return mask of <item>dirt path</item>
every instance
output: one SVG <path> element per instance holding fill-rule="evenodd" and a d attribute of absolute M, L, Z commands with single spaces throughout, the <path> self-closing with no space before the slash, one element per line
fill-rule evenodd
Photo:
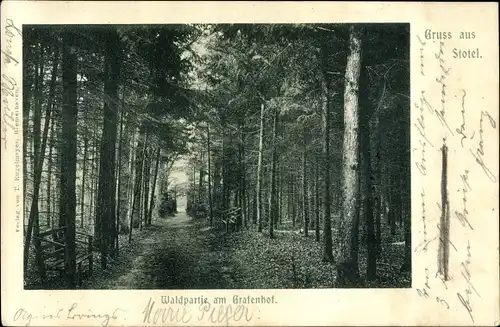
<path fill-rule="evenodd" d="M 161 218 L 156 219 L 150 227 L 137 236 L 131 247 L 120 255 L 120 261 L 114 264 L 113 268 L 94 280 L 89 281 L 88 288 L 127 289 L 199 289 L 234 288 L 240 287 L 236 279 L 237 273 L 231 258 L 231 251 L 223 245 L 220 239 L 220 234 L 216 234 L 204 225 L 203 221 L 194 220 L 184 212 L 180 212 L 175 217 Z"/>

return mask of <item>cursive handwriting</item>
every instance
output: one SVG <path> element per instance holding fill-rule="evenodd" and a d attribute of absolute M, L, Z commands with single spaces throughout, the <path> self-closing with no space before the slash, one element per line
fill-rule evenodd
<path fill-rule="evenodd" d="M 425 269 L 425 282 L 424 287 L 420 288 L 416 288 L 417 294 L 422 298 L 427 299 L 431 298 L 430 292 L 431 294 L 431 288 L 429 285 L 429 270 L 427 266 Z M 435 298 L 437 303 L 439 303 L 444 307 L 447 309 L 451 308 L 450 307 L 447 301 L 444 299 L 436 296 Z"/>
<path fill-rule="evenodd" d="M 167 307 L 163 306 L 155 309 L 155 301 L 150 297 L 149 301 L 145 308 L 142 312 L 144 316 L 142 321 L 145 323 L 152 324 L 156 324 L 159 322 L 163 324 L 167 322 L 178 322 L 187 323 L 191 321 L 192 317 L 191 313 L 188 311 L 186 306 L 180 306 L 175 310 L 169 306 Z"/>
<path fill-rule="evenodd" d="M 460 174 L 460 177 L 462 181 L 462 202 L 463 204 L 462 211 L 455 211 L 455 215 L 463 226 L 467 226 L 472 230 L 474 229 L 468 219 L 467 200 L 467 193 L 472 190 L 468 181 L 468 175 L 469 171 L 465 170 L 464 174 Z"/>
<path fill-rule="evenodd" d="M 12 103 L 13 99 L 16 107 L 18 106 L 16 99 L 18 95 L 17 81 L 12 77 L 2 73 L 1 94 L 2 92 L 2 108 L 3 113 L 1 123 L 1 138 L 4 150 L 7 149 L 7 137 L 8 131 L 16 130 L 15 125 L 14 109 Z M 2 39 L 3 66 L 7 66 L 13 63 L 16 67 L 19 63 L 19 59 L 14 56 L 12 50 L 13 44 L 17 37 L 22 37 L 22 31 L 14 24 L 13 20 L 8 18 L 5 22 L 4 36 Z"/>
<path fill-rule="evenodd" d="M 476 164 L 469 166 L 461 166 L 461 155 L 465 154 L 470 160 L 469 151 L 490 181 L 497 182 L 497 176 L 490 158 L 493 154 L 489 148 L 489 139 L 482 134 L 496 129 L 496 117 L 481 107 L 476 110 L 470 106 L 475 105 L 472 93 L 465 86 L 455 89 L 455 82 L 460 83 L 460 78 L 456 79 L 455 67 L 450 65 L 447 41 L 438 41 L 431 43 L 417 36 L 416 42 L 420 50 L 419 65 L 423 88 L 416 92 L 420 92 L 413 104 L 416 113 L 413 122 L 417 138 L 414 150 L 414 167 L 419 173 L 421 209 L 420 237 L 414 249 L 415 255 L 424 255 L 436 246 L 438 254 L 436 271 L 431 265 L 422 267 L 418 273 L 426 277 L 416 289 L 418 297 L 425 301 L 437 302 L 439 306 L 446 310 L 459 310 L 467 313 L 474 323 L 473 311 L 480 306 L 478 293 L 472 276 L 470 242 L 463 244 L 455 236 L 462 232 L 470 233 L 478 223 L 468 214 L 472 209 L 470 202 L 473 182 L 473 172 L 477 171 Z M 432 196 L 426 187 L 437 186 L 438 180 L 426 180 L 427 177 L 438 178 L 441 169 L 441 184 L 440 201 Z M 449 150 L 445 144 L 439 152 L 435 151 L 440 145 L 438 140 L 443 137 L 444 142 L 452 138 Z M 450 215 L 457 219 L 463 227 L 450 227 Z M 461 258 L 459 249 L 467 245 L 467 259 Z M 469 117 L 480 113 L 479 128 Z M 434 202 L 439 208 L 441 216 L 433 217 L 434 213 Z M 454 261 L 464 260 L 456 270 Z M 430 66 L 435 67 L 434 71 L 429 70 Z M 437 224 L 428 224 L 437 220 Z"/>
<path fill-rule="evenodd" d="M 447 84 L 445 83 L 448 76 L 450 72 L 451 68 L 445 68 L 445 62 L 443 57 L 444 53 L 444 42 L 440 41 L 439 50 L 435 57 L 438 61 L 441 71 L 441 75 L 434 80 L 440 85 L 441 89 L 441 110 L 434 110 L 441 124 L 447 128 L 449 132 L 453 135 L 453 133 L 449 126 L 445 117 L 446 112 L 445 108 L 446 102 L 446 92 Z"/>
<path fill-rule="evenodd" d="M 18 95 L 18 88 L 17 83 L 15 79 L 5 74 L 2 74 L 1 90 L 2 98 L 2 104 L 3 112 L 1 124 L 1 139 L 4 145 L 4 149 L 8 148 L 7 147 L 7 131 L 16 131 L 15 112 L 15 108 L 12 107 L 12 99 L 15 103 Z"/>
<path fill-rule="evenodd" d="M 13 320 L 23 322 L 25 326 L 29 326 L 33 321 L 38 320 L 86 320 L 98 319 L 103 327 L 108 326 L 111 320 L 117 320 L 118 318 L 117 314 L 123 310 L 119 308 L 114 309 L 111 314 L 107 313 L 95 313 L 88 309 L 87 312 L 77 311 L 78 304 L 74 302 L 68 310 L 62 308 L 50 314 L 46 313 L 39 314 L 37 315 L 33 314 L 24 308 L 20 308 L 14 315 Z"/>
<path fill-rule="evenodd" d="M 196 313 L 192 313 L 186 305 L 168 306 L 163 306 L 157 307 L 155 302 L 151 297 L 142 312 L 143 314 L 143 322 L 154 325 L 159 324 L 164 324 L 168 322 L 184 323 L 185 324 L 189 323 L 195 317 L 198 321 L 207 322 L 211 324 L 216 323 L 223 323 L 227 325 L 232 322 L 237 322 L 246 320 L 248 322 L 252 320 L 253 315 L 245 305 L 223 305 L 213 306 L 208 302 L 204 302 L 199 305 Z"/>
<path fill-rule="evenodd" d="M 245 320 L 248 322 L 252 320 L 253 316 L 249 311 L 247 307 L 243 305 L 236 305 L 233 309 L 233 305 L 221 305 L 217 307 L 213 307 L 208 303 L 204 303 L 199 306 L 200 314 L 198 318 L 199 321 L 207 321 L 211 323 L 223 323 L 227 325 L 232 321 L 236 322 Z"/>
<path fill-rule="evenodd" d="M 425 76 L 424 71 L 424 47 L 426 44 L 426 42 L 424 41 L 417 35 L 418 40 L 420 44 L 420 72 L 422 76 Z"/>
<path fill-rule="evenodd" d="M 471 304 L 470 296 L 475 293 L 479 298 L 480 296 L 478 292 L 471 281 L 471 273 L 469 267 L 471 263 L 470 241 L 468 241 L 467 250 L 467 258 L 465 262 L 461 262 L 461 274 L 464 280 L 466 281 L 467 287 L 465 290 L 465 296 L 457 292 L 457 296 L 463 306 L 467 311 L 473 323 L 474 322 L 474 318 L 472 314 L 473 310 Z"/>
<path fill-rule="evenodd" d="M 419 103 L 414 104 L 417 109 L 419 109 L 420 113 L 419 117 L 417 119 L 417 123 L 419 124 L 415 124 L 420 134 L 428 144 L 432 147 L 434 147 L 432 143 L 430 141 L 427 136 L 425 123 L 424 114 L 425 113 L 424 108 L 428 109 L 430 113 L 433 113 L 434 111 L 433 107 L 431 106 L 429 102 L 426 98 L 425 91 L 421 91 L 421 95 L 419 99 Z"/>
<path fill-rule="evenodd" d="M 468 138 L 465 133 L 466 131 L 465 109 L 465 100 L 466 94 L 467 94 L 465 90 L 462 90 L 461 110 L 462 122 L 460 128 L 456 128 L 456 132 L 460 135 L 462 136 L 461 141 L 461 146 L 464 147 L 464 143 L 463 145 L 464 140 Z M 470 138 L 472 140 L 475 134 L 474 132 Z"/>
<path fill-rule="evenodd" d="M 422 137 L 419 141 L 420 147 L 420 161 L 415 162 L 417 168 L 422 175 L 425 176 L 427 172 L 426 169 L 426 149 L 427 145 L 433 146 L 429 140 L 427 136 L 425 121 L 425 112 L 424 108 L 428 108 L 432 113 L 432 108 L 427 100 L 425 96 L 425 92 L 422 90 L 418 105 L 417 103 L 414 104 L 417 109 L 419 109 L 420 114 L 415 125 L 417 129 Z"/>
<path fill-rule="evenodd" d="M 4 39 L 5 49 L 2 49 L 2 53 L 4 54 L 4 58 L 3 62 L 4 66 L 13 63 L 17 66 L 19 62 L 12 54 L 12 44 L 15 38 L 19 36 L 20 37 L 22 36 L 22 32 L 14 23 L 11 19 L 6 19 L 5 31 L 4 34 L 5 38 Z"/>
<path fill-rule="evenodd" d="M 427 228 L 425 212 L 425 191 L 423 187 L 422 186 L 422 190 L 420 193 L 421 202 L 422 210 L 422 214 L 423 234 L 424 238 L 422 242 L 415 247 L 415 252 L 419 252 L 422 251 L 427 252 L 427 248 L 429 244 L 433 240 L 427 241 Z"/>
<path fill-rule="evenodd" d="M 483 159 L 484 154 L 485 154 L 483 134 L 484 133 L 483 126 L 483 117 L 487 118 L 492 128 L 496 129 L 496 122 L 487 111 L 481 111 L 480 121 L 479 138 L 480 139 L 475 154 L 471 149 L 470 152 L 475 159 L 476 159 L 476 163 L 479 164 L 490 181 L 494 183 L 497 181 L 496 177 L 490 169 L 488 168 Z"/>

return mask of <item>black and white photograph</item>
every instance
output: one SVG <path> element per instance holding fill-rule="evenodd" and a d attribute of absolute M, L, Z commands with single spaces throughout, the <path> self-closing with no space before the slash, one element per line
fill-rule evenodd
<path fill-rule="evenodd" d="M 24 215 L 24 290 L 84 289 L 89 290 L 147 290 L 401 288 L 412 287 L 410 99 L 410 23 L 337 23 L 291 24 L 22 25 L 22 159 Z"/>

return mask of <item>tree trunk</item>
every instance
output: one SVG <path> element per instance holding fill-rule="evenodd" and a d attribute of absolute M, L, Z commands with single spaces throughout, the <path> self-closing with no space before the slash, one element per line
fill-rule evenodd
<path fill-rule="evenodd" d="M 363 171 L 362 175 L 364 179 L 363 188 L 363 212 L 365 221 L 367 228 L 367 263 L 366 280 L 371 281 L 376 279 L 377 250 L 374 221 L 373 217 L 372 188 L 372 175 L 371 164 L 372 160 L 370 150 L 370 141 L 372 138 L 370 132 L 371 105 L 368 92 L 368 73 L 366 68 L 366 64 L 363 64 L 360 80 L 360 104 L 362 115 L 360 126 L 360 137 L 362 157 L 362 167 Z"/>
<path fill-rule="evenodd" d="M 35 175 L 35 171 L 38 167 L 37 166 L 37 161 L 40 157 L 41 133 L 42 103 L 44 98 L 43 93 L 44 67 L 44 50 L 42 46 L 40 46 L 39 53 L 38 64 L 36 68 L 35 87 L 34 91 L 35 99 L 35 106 L 33 116 L 33 152 L 34 158 L 32 170 L 33 170 L 32 174 Z M 37 211 L 36 216 L 38 220 L 38 213 L 39 207 L 36 208 Z"/>
<path fill-rule="evenodd" d="M 263 147 L 264 125 L 264 104 L 261 104 L 260 117 L 259 145 L 257 173 L 256 194 L 257 212 L 258 232 L 262 232 L 263 223 L 262 220 L 263 219 L 262 214 L 261 193 L 262 194 L 261 186 L 262 182 L 262 167 Z"/>
<path fill-rule="evenodd" d="M 398 204 L 397 208 L 398 208 L 397 213 L 398 225 L 401 227 L 399 228 L 403 228 L 403 207 L 402 202 L 403 200 L 402 189 L 401 187 L 400 189 L 398 199 Z M 400 184 L 400 188 L 401 186 L 401 179 L 399 179 Z"/>
<path fill-rule="evenodd" d="M 405 146 L 406 154 L 404 157 L 403 165 L 405 168 L 403 172 L 403 186 L 405 198 L 403 202 L 405 211 L 404 222 L 404 228 L 405 252 L 404 262 L 400 270 L 402 272 L 411 271 L 412 260 L 411 241 L 411 170 L 411 153 L 409 115 L 410 110 L 408 108 L 408 115 L 406 121 L 405 119 L 407 125 L 403 127 L 404 132 L 403 136 L 405 140 Z M 449 217 L 449 203 L 447 203 L 447 210 L 445 220 L 448 229 L 450 224 Z"/>
<path fill-rule="evenodd" d="M 27 153 L 28 145 L 29 132 L 30 110 L 31 103 L 30 105 L 32 86 L 32 80 L 30 72 L 30 69 L 32 65 L 29 59 L 30 55 L 30 47 L 26 46 L 22 46 L 23 57 L 23 61 L 24 65 L 23 70 L 23 134 L 23 197 L 25 205 L 25 210 L 26 212 L 27 203 L 26 199 L 27 191 L 26 186 L 28 178 L 27 170 L 28 166 L 28 151 Z M 23 32 L 23 37 L 26 38 L 28 37 L 28 33 L 24 34 Z M 25 270 L 27 265 L 25 261 L 24 268 Z M 26 250 L 25 253 L 26 256 Z"/>
<path fill-rule="evenodd" d="M 315 196 L 315 216 L 316 220 L 315 227 L 315 233 L 316 241 L 319 242 L 320 240 L 320 210 L 319 212 L 320 206 L 319 185 L 319 165 L 318 161 L 316 161 L 315 170 L 315 182 L 314 184 L 315 188 L 314 192 Z"/>
<path fill-rule="evenodd" d="M 314 184 L 315 180 L 313 179 L 314 177 L 314 170 L 309 169 L 309 178 L 310 182 L 308 184 L 308 206 L 309 228 L 311 231 L 315 230 L 315 209 L 316 203 L 314 193 Z"/>
<path fill-rule="evenodd" d="M 123 87 L 122 94 L 120 110 L 119 135 L 118 149 L 117 160 L 117 167 L 116 171 L 117 175 L 116 199 L 116 206 L 115 210 L 116 214 L 116 227 L 117 231 L 116 236 L 116 249 L 118 250 L 119 245 L 118 236 L 120 232 L 121 222 L 121 216 L 120 218 L 121 210 L 121 181 L 122 177 L 121 175 L 123 143 L 123 127 L 124 109 L 125 87 Z"/>
<path fill-rule="evenodd" d="M 142 174 L 144 164 L 144 160 L 147 142 L 148 142 L 148 133 L 146 132 L 143 137 L 142 144 L 142 149 L 140 153 L 140 159 L 135 165 L 135 169 L 134 192 L 132 202 L 131 223 L 131 227 L 139 227 L 141 222 L 140 215 L 140 209 L 141 195 L 143 172 Z M 129 231 L 129 242 L 131 242 L 132 231 Z M 139 213 L 138 219 L 135 219 L 135 213 Z M 137 146 L 139 148 L 139 141 Z"/>
<path fill-rule="evenodd" d="M 246 219 L 247 215 L 246 210 L 247 206 L 246 199 L 246 170 L 244 158 L 245 158 L 245 150 L 244 143 L 245 145 L 244 124 L 245 118 L 246 117 L 242 116 L 239 127 L 240 131 L 240 135 L 239 152 L 240 156 L 239 165 L 239 199 L 241 211 L 239 216 L 238 214 L 238 230 L 243 226 L 244 221 L 246 226 Z"/>
<path fill-rule="evenodd" d="M 140 174 L 141 174 L 141 183 L 139 188 L 138 201 L 138 217 L 137 221 L 139 229 L 141 231 L 144 226 L 143 214 L 144 196 L 144 186 L 145 174 L 145 170 L 144 168 L 147 163 L 145 157 L 142 161 L 141 170 Z M 143 152 L 143 157 L 144 155 L 147 152 Z"/>
<path fill-rule="evenodd" d="M 404 240 L 405 244 L 404 253 L 404 261 L 402 266 L 400 270 L 402 272 L 411 271 L 411 261 L 412 263 L 411 256 L 412 253 L 411 248 L 411 214 L 409 206 L 410 202 L 408 198 L 404 202 L 405 206 L 404 227 Z M 449 217 L 446 217 L 447 222 L 449 225 Z M 410 191 L 409 186 L 406 191 Z M 449 216 L 449 211 L 445 213 Z M 410 176 L 410 174 L 407 175 Z M 446 209 L 449 210 L 449 208 Z"/>
<path fill-rule="evenodd" d="M 130 200 L 133 189 L 132 179 L 131 160 L 133 150 L 131 145 L 132 139 L 135 134 L 135 128 L 134 124 L 131 120 L 130 114 L 126 115 L 124 114 L 124 133 L 122 143 L 122 152 L 121 167 L 118 168 L 121 170 L 120 177 L 120 197 L 121 195 L 120 204 L 120 224 L 119 233 L 128 235 L 129 231 L 129 220 L 131 208 Z"/>
<path fill-rule="evenodd" d="M 374 197 L 375 205 L 374 209 L 375 219 L 375 235 L 376 253 L 378 259 L 381 253 L 381 218 L 382 210 L 381 203 L 382 199 L 381 198 L 382 192 L 380 158 L 380 137 L 381 137 L 379 128 L 380 124 L 380 112 L 381 104 L 384 99 L 386 85 L 384 84 L 382 92 L 376 111 L 373 114 L 373 137 L 375 158 L 371 161 L 373 162 L 372 172 L 374 179 Z"/>
<path fill-rule="evenodd" d="M 95 168 L 94 185 L 93 191 L 94 205 L 93 212 L 92 217 L 93 215 L 94 230 L 94 234 L 97 234 L 96 229 L 98 229 L 97 218 L 96 219 L 97 213 L 97 205 L 99 190 L 99 167 L 100 157 L 99 152 L 101 140 L 100 140 L 97 131 L 96 133 L 95 155 L 94 164 Z M 98 247 L 99 240 L 94 237 L 94 241 L 97 245 L 95 246 Z"/>
<path fill-rule="evenodd" d="M 302 159 L 302 200 L 303 206 L 302 208 L 303 220 L 304 236 L 307 237 L 308 235 L 309 223 L 308 200 L 308 196 L 307 173 L 307 167 L 306 163 L 307 153 L 307 148 L 305 128 L 304 126 L 303 134 L 304 144 L 303 142 Z"/>
<path fill-rule="evenodd" d="M 322 82 L 323 96 L 322 110 L 323 130 L 323 156 L 322 160 L 323 166 L 323 175 L 324 197 L 323 204 L 324 210 L 323 223 L 324 221 L 323 232 L 323 256 L 322 260 L 325 262 L 333 262 L 332 238 L 331 217 L 331 178 L 330 171 L 331 167 L 330 156 L 330 140 L 331 118 L 330 107 L 331 109 L 331 98 L 328 81 L 328 77 L 325 70 L 323 72 Z M 321 52 L 324 58 L 326 55 L 324 51 Z"/>
<path fill-rule="evenodd" d="M 389 211 L 388 216 L 390 227 L 391 235 L 394 236 L 396 235 L 396 222 L 397 202 L 395 193 L 396 191 L 394 188 L 394 183 L 391 177 L 391 189 L 389 195 Z"/>
<path fill-rule="evenodd" d="M 143 186 L 144 192 L 143 197 L 143 216 L 144 226 L 149 226 L 148 213 L 149 215 L 149 201 L 150 183 L 151 173 L 150 175 L 151 170 L 152 148 L 151 150 L 148 146 L 146 150 L 144 169 L 144 188 Z"/>
<path fill-rule="evenodd" d="M 352 26 L 350 28 L 349 46 L 350 52 L 347 59 L 345 79 L 344 106 L 344 133 L 343 156 L 343 185 L 342 189 L 344 193 L 342 213 L 338 230 L 339 248 L 337 264 L 337 281 L 339 287 L 351 287 L 356 285 L 359 273 L 358 262 L 359 203 L 359 136 L 358 132 L 359 126 L 359 113 L 358 96 L 359 80 L 361 67 L 362 41 L 361 42 L 362 32 L 358 27 Z"/>
<path fill-rule="evenodd" d="M 252 215 L 251 211 L 253 207 L 253 203 L 251 207 L 250 205 L 251 201 L 250 194 L 254 192 L 249 192 L 247 186 L 247 174 L 245 174 L 245 191 L 244 189 L 245 195 L 245 205 L 246 209 L 245 222 L 245 228 L 249 229 L 250 217 Z"/>
<path fill-rule="evenodd" d="M 130 197 L 129 222 L 129 244 L 132 242 L 133 219 L 135 204 L 136 195 L 135 191 L 135 187 L 137 184 L 136 153 L 137 153 L 136 149 L 138 148 L 138 141 L 136 145 L 136 130 L 134 127 L 133 131 L 132 142 L 132 150 L 133 152 L 130 159 L 130 164 L 129 164 L 131 176 L 129 188 L 130 188 Z"/>
<path fill-rule="evenodd" d="M 76 210 L 76 175 L 77 153 L 77 57 L 74 49 L 71 45 L 71 41 L 74 35 L 64 33 L 63 38 L 62 77 L 63 91 L 62 125 L 60 155 L 61 164 L 60 169 L 60 222 L 63 222 L 66 227 L 65 240 L 65 266 L 67 287 L 71 289 L 75 288 L 76 258 L 75 230 Z"/>
<path fill-rule="evenodd" d="M 379 194 L 377 198 L 376 196 L 375 210 L 376 214 L 376 222 L 375 220 L 376 227 L 376 232 L 375 230 L 376 235 L 375 237 L 377 258 L 380 258 L 381 252 L 382 251 L 381 246 L 381 213 L 382 215 L 381 208 L 381 201 L 380 196 Z"/>
<path fill-rule="evenodd" d="M 143 169 L 142 173 L 143 177 L 143 182 L 141 198 L 141 218 L 142 226 L 144 227 L 148 225 L 147 216 L 148 210 L 149 181 L 150 183 L 150 147 L 147 145 L 145 148 L 144 156 Z"/>
<path fill-rule="evenodd" d="M 253 193 L 252 208 L 252 222 L 255 226 L 256 225 L 258 220 L 257 219 L 257 210 L 258 212 L 257 203 L 257 192 L 255 189 Z"/>
<path fill-rule="evenodd" d="M 116 209 L 115 186 L 115 167 L 116 145 L 118 118 L 117 120 L 118 105 L 119 101 L 118 96 L 118 85 L 120 76 L 119 47 L 119 37 L 116 31 L 112 31 L 105 34 L 106 42 L 106 46 L 105 69 L 106 77 L 104 85 L 104 92 L 106 99 L 104 106 L 104 118 L 102 139 L 100 149 L 99 190 L 99 195 L 97 201 L 96 225 L 98 226 L 96 238 L 99 240 L 99 244 L 101 256 L 101 268 L 107 269 L 107 259 L 109 247 L 114 250 Z"/>
<path fill-rule="evenodd" d="M 190 194 L 190 199 L 188 202 L 188 208 L 191 213 L 192 213 L 195 207 L 196 201 L 196 168 L 194 164 L 193 163 L 192 170 L 192 182 Z M 223 182 L 223 192 L 222 190 L 223 196 L 223 206 L 225 206 L 225 193 L 226 191 L 225 186 L 225 182 Z M 223 158 L 224 156 L 224 139 L 223 137 L 222 144 L 222 148 Z M 222 175 L 225 176 L 224 173 L 224 167 L 223 165 L 222 171 Z M 223 177 L 223 181 L 225 180 Z"/>
<path fill-rule="evenodd" d="M 277 187 L 276 183 L 277 177 L 277 164 L 278 160 L 277 149 L 277 137 L 278 115 L 278 108 L 275 104 L 273 119 L 273 125 L 272 148 L 272 163 L 270 181 L 271 179 L 271 187 L 270 200 L 271 206 L 270 210 L 269 233 L 270 238 L 274 238 L 274 227 L 278 218 Z"/>
<path fill-rule="evenodd" d="M 292 227 L 295 227 L 296 221 L 296 207 L 297 203 L 296 198 L 296 190 L 295 179 L 293 175 L 292 174 L 291 181 L 291 202 L 292 208 L 291 212 L 292 218 Z"/>
<path fill-rule="evenodd" d="M 52 200 L 52 179 L 53 161 L 53 157 L 52 159 L 53 154 L 54 132 L 54 118 L 53 118 L 50 125 L 50 129 L 49 150 L 48 158 L 47 189 L 47 208 L 48 214 L 47 219 L 47 223 L 51 229 L 53 227 L 52 210 L 53 203 Z"/>
<path fill-rule="evenodd" d="M 89 211 L 91 218 L 90 216 L 89 222 L 92 222 L 94 218 L 95 188 L 94 189 L 95 176 L 95 172 L 97 163 L 96 158 L 97 140 L 94 140 L 93 142 L 92 159 L 92 163 L 90 179 L 90 198 Z"/>
<path fill-rule="evenodd" d="M 243 219 L 242 219 L 245 214 L 243 205 L 244 199 L 244 178 L 243 157 L 243 153 L 242 144 L 240 143 L 238 151 L 238 188 L 237 192 L 238 206 L 240 209 L 240 213 L 237 218 L 236 224 L 237 228 L 237 230 L 240 230 L 243 224 Z"/>
<path fill-rule="evenodd" d="M 278 190 L 278 219 L 277 223 L 279 222 L 280 226 L 282 224 L 283 210 L 283 167 L 280 165 L 279 183 L 277 184 L 279 185 Z M 277 224 L 275 224 L 275 229 L 277 226 Z"/>
<path fill-rule="evenodd" d="M 80 226 L 82 228 L 84 227 L 85 207 L 85 198 L 86 166 L 87 161 L 88 145 L 88 140 L 87 131 L 84 131 L 84 146 L 83 161 L 82 174 L 81 195 L 81 204 L 80 209 L 81 213 Z M 87 110 L 85 110 L 84 117 L 84 122 L 87 123 Z"/>
<path fill-rule="evenodd" d="M 265 193 L 265 197 L 267 200 L 266 211 L 266 215 L 263 217 L 267 217 L 268 224 L 269 223 L 273 223 L 272 211 L 271 200 L 272 200 L 271 195 L 271 191 L 272 183 L 271 178 L 268 183 L 271 184 L 267 187 L 266 188 Z M 268 173 L 271 174 L 271 170 L 270 168 Z"/>
<path fill-rule="evenodd" d="M 203 151 L 201 151 L 200 158 L 200 164 L 198 180 L 198 190 L 197 195 L 198 193 L 198 199 L 197 201 L 198 205 L 202 203 L 203 195 L 203 169 L 204 155 Z"/>
<path fill-rule="evenodd" d="M 283 182 L 285 183 L 284 188 L 286 188 L 286 192 L 282 195 L 284 199 L 282 200 L 287 202 L 286 203 L 286 208 L 287 209 L 283 208 L 284 213 L 283 214 L 283 219 L 285 222 L 291 220 L 291 207 L 292 203 L 291 198 L 292 193 L 291 178 L 291 173 L 287 172 L 289 173 L 285 173 L 284 179 Z M 282 206 L 285 206 L 285 203 L 283 203 Z"/>
<path fill-rule="evenodd" d="M 33 171 L 33 176 L 40 175 L 34 183 L 38 183 L 37 190 L 33 190 L 32 203 L 36 205 L 31 207 L 34 211 L 35 229 L 35 236 L 38 237 L 40 231 L 39 222 L 40 218 L 39 211 L 39 196 L 41 184 L 41 178 L 43 170 L 43 159 L 45 152 L 45 148 L 42 154 L 40 149 L 41 135 L 40 136 L 43 93 L 44 65 L 44 50 L 42 46 L 39 47 L 40 54 L 38 61 L 35 83 L 35 102 L 33 128 L 33 148 L 34 152 Z M 43 282 L 45 278 L 45 268 L 42 256 L 41 255 L 41 241 L 37 238 L 34 243 L 35 249 L 35 256 L 38 270 Z M 50 121 L 50 108 L 47 106 L 47 113 L 45 117 L 45 123 L 44 134 L 46 134 L 46 130 Z"/>
<path fill-rule="evenodd" d="M 152 216 L 155 203 L 155 192 L 156 186 L 159 167 L 160 156 L 160 152 L 161 150 L 159 146 L 156 151 L 155 161 L 154 176 L 153 174 L 152 188 L 151 193 L 149 210 L 148 217 L 148 224 L 151 225 L 152 220 Z"/>
<path fill-rule="evenodd" d="M 210 129 L 210 124 L 207 124 L 207 145 L 208 167 L 208 189 L 209 211 L 209 216 L 210 226 L 213 227 L 213 203 L 212 194 L 211 165 L 211 150 Z"/>

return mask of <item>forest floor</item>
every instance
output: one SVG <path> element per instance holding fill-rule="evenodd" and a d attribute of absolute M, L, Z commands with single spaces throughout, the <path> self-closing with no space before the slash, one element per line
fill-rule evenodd
<path fill-rule="evenodd" d="M 102 270 L 96 257 L 92 277 L 84 279 L 82 288 L 87 289 L 252 289 L 275 288 L 333 288 L 335 280 L 334 264 L 322 262 L 322 242 L 316 242 L 313 229 L 307 238 L 289 224 L 284 224 L 275 231 L 275 239 L 269 239 L 266 227 L 263 233 L 259 233 L 253 228 L 227 234 L 222 231 L 208 227 L 205 219 L 193 219 L 184 212 L 179 212 L 175 216 L 154 219 L 152 225 L 141 230 L 134 231 L 132 243 L 128 244 L 128 235 L 120 235 L 120 253 L 109 265 L 108 269 Z M 404 243 L 387 239 L 381 252 L 385 254 L 378 262 L 378 280 L 359 287 L 411 287 L 410 273 L 400 274 L 399 270 L 404 256 Z M 360 244 L 360 273 L 362 278 L 366 269 L 366 248 Z M 45 283 L 41 289 L 61 288 L 60 279 L 54 279 L 52 285 Z"/>
<path fill-rule="evenodd" d="M 152 225 L 135 235 L 132 246 L 126 249 L 127 255 L 122 253 L 111 269 L 97 274 L 87 283 L 86 288 L 95 289 L 204 289 L 233 288 L 238 287 L 235 267 L 229 251 L 222 249 L 217 249 L 213 246 L 220 243 L 220 234 L 211 229 L 204 227 L 205 222 L 193 219 L 184 212 L 181 212 L 172 217 L 158 218 L 153 221 Z"/>
<path fill-rule="evenodd" d="M 84 288 L 91 289 L 188 289 L 295 288 L 333 288 L 335 275 L 334 266 L 321 260 L 322 246 L 314 239 L 314 232 L 307 237 L 292 230 L 276 230 L 276 239 L 269 239 L 268 235 L 259 233 L 252 229 L 228 234 L 218 230 L 207 227 L 206 221 L 189 217 L 185 212 L 180 212 L 173 217 L 159 218 L 155 219 L 152 225 L 136 234 L 132 245 L 122 249 L 118 260 L 113 263 L 111 268 L 105 271 L 97 269 L 93 277 L 85 282 Z M 392 251 L 383 251 L 394 257 L 385 259 L 392 264 L 379 264 L 380 279 L 364 287 L 410 287 L 410 274 L 400 276 L 399 269 L 404 247 L 395 242 Z M 360 252 L 360 270 L 363 275 L 366 264 L 366 253 Z"/>

